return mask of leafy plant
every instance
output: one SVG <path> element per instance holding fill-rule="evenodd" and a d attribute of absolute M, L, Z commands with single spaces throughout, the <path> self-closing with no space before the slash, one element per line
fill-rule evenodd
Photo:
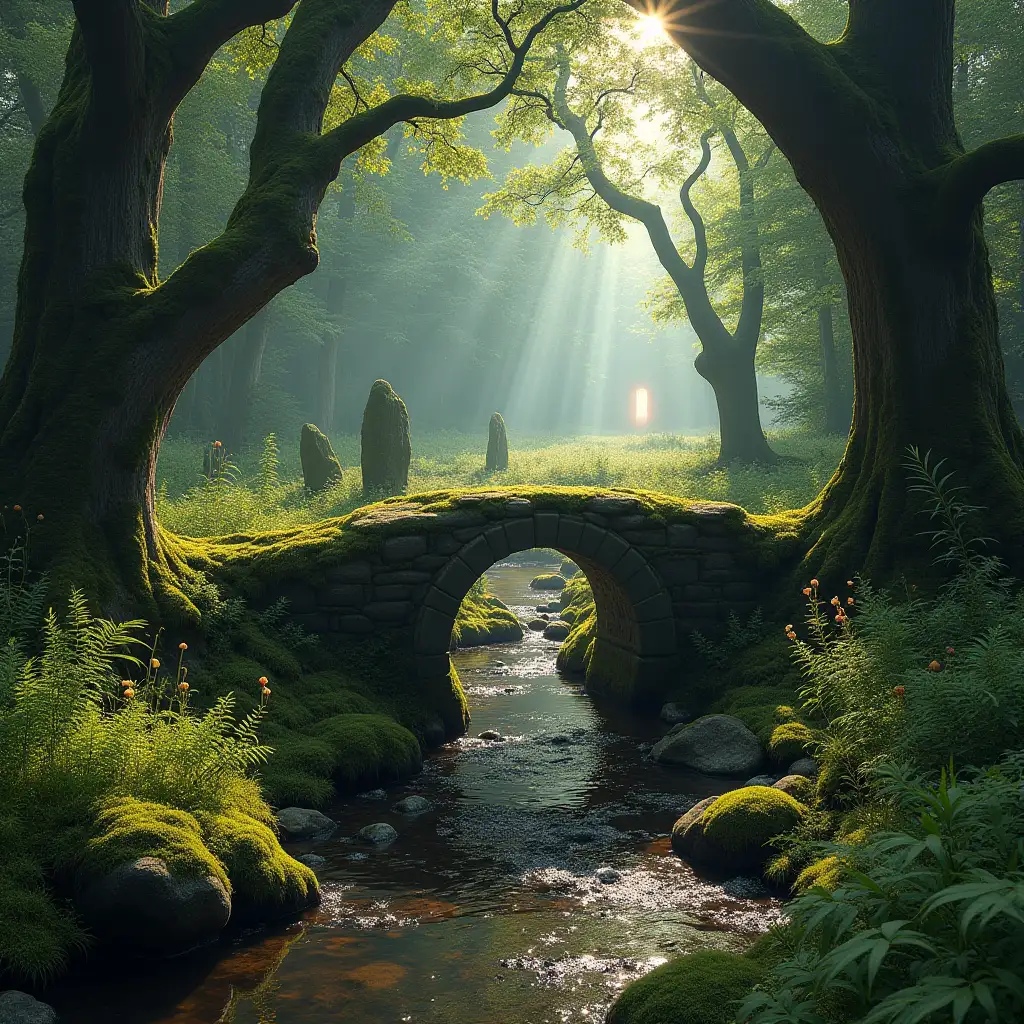
<path fill-rule="evenodd" d="M 878 797 L 891 803 L 908 823 L 902 829 L 875 834 L 861 846 L 830 845 L 825 850 L 846 862 L 845 879 L 834 892 L 815 886 L 788 907 L 788 939 L 796 948 L 776 969 L 765 990 L 754 992 L 740 1008 L 739 1019 L 757 1024 L 828 1024 L 855 1021 L 865 1024 L 917 1024 L 924 1021 L 1001 1022 L 1021 1019 L 1024 1011 L 1024 782 L 1019 757 L 969 779 L 944 770 L 937 785 L 928 785 L 910 770 L 891 766 L 877 770 Z"/>
<path fill-rule="evenodd" d="M 735 612 L 729 612 L 726 633 L 722 639 L 716 642 L 706 637 L 698 631 L 693 632 L 692 639 L 695 646 L 702 657 L 709 666 L 715 668 L 722 668 L 729 664 L 736 653 L 758 642 L 765 635 L 765 626 L 761 608 L 757 608 L 749 616 L 745 624 Z"/>

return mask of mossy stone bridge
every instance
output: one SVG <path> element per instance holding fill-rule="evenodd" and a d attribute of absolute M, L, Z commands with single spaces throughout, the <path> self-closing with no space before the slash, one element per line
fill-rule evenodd
<path fill-rule="evenodd" d="M 583 569 L 593 589 L 598 615 L 598 634 L 588 682 L 594 689 L 634 703 L 655 701 L 685 664 L 693 631 L 713 636 L 723 633 L 730 612 L 746 615 L 756 607 L 767 575 L 777 562 L 779 547 L 770 526 L 732 505 L 684 501 L 651 492 L 537 487 L 439 492 L 384 501 L 308 529 L 257 538 L 236 537 L 219 542 L 225 566 L 244 564 L 243 590 L 259 579 L 258 594 L 262 604 L 286 596 L 294 620 L 315 634 L 345 636 L 386 635 L 392 642 L 385 649 L 411 656 L 416 674 L 425 686 L 449 678 L 451 631 L 462 600 L 473 583 L 493 564 L 530 548 L 554 548 Z"/>

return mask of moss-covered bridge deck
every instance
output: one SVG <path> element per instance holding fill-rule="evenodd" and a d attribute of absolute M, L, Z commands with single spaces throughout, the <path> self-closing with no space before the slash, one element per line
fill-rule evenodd
<path fill-rule="evenodd" d="M 735 506 L 682 500 L 651 492 L 576 488 L 520 487 L 436 492 L 387 500 L 311 527 L 264 535 L 229 537 L 210 542 L 203 551 L 215 573 L 256 605 L 287 597 L 294 619 L 312 633 L 331 635 L 386 634 L 412 656 L 418 677 L 427 685 L 450 677 L 450 635 L 461 601 L 475 580 L 494 564 L 519 551 L 539 547 L 555 549 L 580 565 L 592 585 L 598 612 L 598 632 L 591 681 L 602 690 L 633 701 L 654 700 L 683 662 L 693 631 L 720 635 L 731 612 L 746 614 L 754 609 L 787 544 L 776 523 L 754 517 Z"/>

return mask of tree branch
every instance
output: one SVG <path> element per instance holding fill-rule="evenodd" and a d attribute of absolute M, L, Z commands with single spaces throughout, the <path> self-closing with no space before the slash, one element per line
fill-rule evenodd
<path fill-rule="evenodd" d="M 46 110 L 40 91 L 34 80 L 28 75 L 19 70 L 16 74 L 21 102 L 34 135 L 38 136 L 46 120 Z"/>
<path fill-rule="evenodd" d="M 960 232 L 968 223 L 975 210 L 990 190 L 999 184 L 1024 178 L 1024 134 L 991 141 L 970 152 L 963 155 L 935 173 L 942 176 L 937 196 L 938 214 L 944 232 Z"/>
<path fill-rule="evenodd" d="M 698 165 L 684 182 L 680 189 L 680 202 L 693 228 L 696 248 L 695 258 L 692 270 L 703 278 L 707 266 L 708 254 L 706 227 L 702 217 L 692 202 L 690 194 L 693 186 L 706 172 L 711 162 L 712 156 L 709 139 L 715 134 L 715 129 L 708 129 L 702 135 L 700 141 L 702 156 Z"/>
<path fill-rule="evenodd" d="M 283 17 L 295 6 L 296 0 L 194 0 L 189 5 L 166 20 L 167 46 L 172 62 L 172 69 L 168 79 L 166 102 L 173 111 L 183 97 L 197 82 L 217 50 L 244 29 Z"/>

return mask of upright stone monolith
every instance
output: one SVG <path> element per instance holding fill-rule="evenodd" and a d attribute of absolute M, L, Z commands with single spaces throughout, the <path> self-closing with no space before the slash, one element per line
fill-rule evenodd
<path fill-rule="evenodd" d="M 342 480 L 343 474 L 342 468 L 328 437 L 314 424 L 308 423 L 302 426 L 300 437 L 300 459 L 306 488 L 311 492 L 319 492 Z"/>
<path fill-rule="evenodd" d="M 505 423 L 500 413 L 495 412 L 490 419 L 485 468 L 487 472 L 503 471 L 508 469 L 508 443 Z"/>
<path fill-rule="evenodd" d="M 371 496 L 387 496 L 402 493 L 407 489 L 411 452 L 411 439 L 408 413 L 405 404 L 386 380 L 376 380 L 372 386 L 364 412 L 361 431 L 361 461 L 364 493 Z"/>

